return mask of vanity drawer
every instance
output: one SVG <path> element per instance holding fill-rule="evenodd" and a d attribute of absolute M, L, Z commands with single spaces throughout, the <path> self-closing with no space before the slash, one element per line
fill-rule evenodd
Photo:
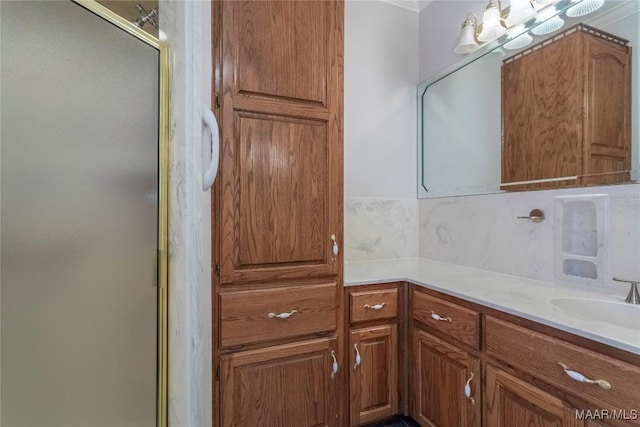
<path fill-rule="evenodd" d="M 415 289 L 412 296 L 413 304 L 413 318 L 432 328 L 476 349 L 480 349 L 479 329 L 480 331 L 480 313 L 476 311 L 454 304 L 439 298 L 428 295 Z"/>
<path fill-rule="evenodd" d="M 393 318 L 397 317 L 398 313 L 398 289 L 395 285 L 386 289 L 352 290 L 349 295 L 350 311 L 350 319 L 351 323 L 373 320 Z"/>
<path fill-rule="evenodd" d="M 336 282 L 325 284 L 284 287 L 224 293 L 220 294 L 221 336 L 221 347 L 228 347 L 318 333 L 336 330 Z"/>
<path fill-rule="evenodd" d="M 598 403 L 608 403 L 612 409 L 626 409 L 627 411 L 640 408 L 640 368 L 587 349 L 575 345 L 504 321 L 487 316 L 485 324 L 486 350 L 487 354 L 514 367 L 530 374 L 558 388 L 569 392 L 587 401 Z M 576 381 L 568 376 L 558 363 L 564 363 L 570 370 L 575 371 L 592 380 L 601 379 L 610 383 L 611 389 L 605 389 L 596 384 L 590 384 Z"/>

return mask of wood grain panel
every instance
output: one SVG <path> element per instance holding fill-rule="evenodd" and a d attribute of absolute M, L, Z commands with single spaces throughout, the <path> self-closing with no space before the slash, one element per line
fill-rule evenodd
<path fill-rule="evenodd" d="M 579 23 L 548 44 L 540 45 L 506 60 L 502 68 L 502 125 L 503 129 L 502 182 L 515 182 L 573 176 L 578 179 L 501 187 L 509 191 L 515 191 L 628 182 L 631 176 L 625 172 L 631 168 L 630 111 L 631 93 L 630 48 L 621 41 L 602 38 L 598 31 Z"/>
<path fill-rule="evenodd" d="M 297 286 L 224 293 L 220 294 L 221 347 L 242 345 L 335 330 L 337 309 L 336 304 L 336 284 L 333 282 L 329 284 Z M 289 318 L 269 318 L 269 313 L 279 314 L 284 312 L 289 313 L 293 310 L 297 311 Z"/>
<path fill-rule="evenodd" d="M 413 350 L 411 379 L 412 383 L 411 416 L 423 426 L 452 427 L 479 427 L 481 423 L 481 411 L 482 405 L 480 360 L 457 348 L 419 329 L 414 329 L 412 339 Z M 472 391 L 473 403 L 465 396 L 464 387 L 472 372 L 474 377 L 470 384 Z"/>
<path fill-rule="evenodd" d="M 342 101 L 343 73 L 343 1 L 287 2 L 243 1 L 225 1 L 220 4 L 221 24 L 221 62 L 219 87 L 221 91 L 221 139 L 220 176 L 217 182 L 222 200 L 216 228 L 221 231 L 221 285 L 251 283 L 341 275 L 343 256 L 333 256 L 331 236 L 335 234 L 339 247 L 342 251 L 343 163 Z"/>
<path fill-rule="evenodd" d="M 574 33 L 524 56 L 513 62 L 504 64 L 502 68 L 502 121 L 503 131 L 502 154 L 502 182 L 514 182 L 567 176 L 580 175 L 581 170 L 582 118 L 582 78 L 580 73 L 576 71 L 576 65 L 579 69 L 581 46 L 579 33 Z"/>
<path fill-rule="evenodd" d="M 440 333 L 445 334 L 459 341 L 476 349 L 480 348 L 480 336 L 479 332 L 480 324 L 480 314 L 473 310 L 468 309 L 435 297 L 428 295 L 415 289 L 412 296 L 413 302 L 413 307 L 412 314 L 414 319 L 419 321 L 432 328 Z M 451 322 L 447 321 L 435 320 L 432 316 L 434 313 L 444 318 L 450 318 Z"/>
<path fill-rule="evenodd" d="M 238 150 L 241 161 L 238 169 L 240 178 L 240 203 L 243 208 L 239 212 L 239 237 L 236 243 L 239 269 L 297 263 L 324 263 L 330 234 L 327 228 L 327 207 L 326 203 L 328 178 L 327 157 L 327 135 L 326 122 L 291 120 L 273 117 L 249 116 L 241 115 L 239 121 Z"/>
<path fill-rule="evenodd" d="M 241 24 L 236 26 L 232 37 L 236 40 L 234 74 L 237 92 L 313 101 L 325 105 L 327 97 L 327 75 L 329 71 L 329 33 L 332 27 L 329 23 L 331 18 L 329 3 L 322 1 L 231 1 L 234 17 Z"/>
<path fill-rule="evenodd" d="M 351 425 L 357 425 L 372 422 L 390 417 L 398 412 L 398 356 L 397 325 L 393 324 L 353 330 L 350 335 L 350 352 L 349 365 L 351 369 L 350 378 L 350 397 Z M 361 356 L 361 363 L 356 367 L 356 345 Z"/>
<path fill-rule="evenodd" d="M 640 368 L 542 334 L 487 316 L 485 321 L 486 353 L 492 356 L 545 381 L 554 386 L 578 396 L 587 401 L 613 409 L 629 409 L 640 408 L 640 395 L 638 388 L 640 381 Z M 571 369 L 577 371 L 591 379 L 603 379 L 611 383 L 611 389 L 607 390 L 596 385 L 578 382 L 570 378 L 557 363 L 565 363 Z M 635 420 L 635 425 L 640 425 L 640 420 Z"/>
<path fill-rule="evenodd" d="M 535 387 L 491 366 L 486 367 L 486 414 L 487 424 L 492 427 L 534 426 L 539 427 L 578 427 L 581 423 L 576 419 L 575 411 L 566 405 L 559 399 L 540 390 Z"/>
<path fill-rule="evenodd" d="M 589 178 L 586 183 L 597 183 L 609 184 L 628 182 L 630 177 L 628 173 L 608 174 L 612 172 L 629 171 L 631 167 L 630 120 L 631 85 L 631 60 L 628 47 L 611 43 L 593 36 L 583 34 L 586 53 L 586 82 L 585 95 L 586 115 L 584 135 L 585 139 L 584 174 L 606 174 Z"/>
<path fill-rule="evenodd" d="M 389 319 L 394 318 L 398 316 L 398 290 L 395 284 L 393 289 L 385 289 L 357 291 L 355 289 L 349 294 L 350 304 L 350 318 L 352 323 L 372 320 Z M 376 305 L 383 305 L 382 309 L 378 310 L 371 308 Z M 366 307 L 368 304 L 369 308 Z"/>
<path fill-rule="evenodd" d="M 336 350 L 336 339 L 323 339 L 279 346 L 229 355 L 221 357 L 221 411 L 222 427 L 287 426 L 295 427 L 328 426 L 337 426 L 338 417 L 336 396 L 338 384 L 337 380 L 330 377 L 332 362 L 331 352 Z"/>

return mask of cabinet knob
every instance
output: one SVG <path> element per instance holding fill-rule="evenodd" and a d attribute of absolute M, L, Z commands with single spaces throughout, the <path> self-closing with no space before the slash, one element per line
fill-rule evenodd
<path fill-rule="evenodd" d="M 566 374 L 575 381 L 582 382 L 589 384 L 595 384 L 599 386 L 604 389 L 611 389 L 610 383 L 602 379 L 592 380 L 586 377 L 582 374 L 576 371 L 569 370 L 568 366 L 561 362 L 558 362 L 558 365 L 560 365 Z"/>
<path fill-rule="evenodd" d="M 289 312 L 285 312 L 278 314 L 276 314 L 272 312 L 268 314 L 268 318 L 272 319 L 274 318 L 285 319 L 290 317 L 297 313 L 297 310 L 294 309 Z"/>
<path fill-rule="evenodd" d="M 333 359 L 332 370 L 331 375 L 331 379 L 334 379 L 339 369 L 339 367 L 335 353 L 335 352 L 333 349 L 331 352 L 331 355 Z"/>
<path fill-rule="evenodd" d="M 357 368 L 361 363 L 361 355 L 360 355 L 357 343 L 353 345 L 356 353 L 354 368 L 354 372 Z"/>

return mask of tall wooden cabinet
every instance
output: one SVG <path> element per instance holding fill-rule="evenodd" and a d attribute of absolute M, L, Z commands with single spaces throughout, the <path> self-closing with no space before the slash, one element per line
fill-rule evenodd
<path fill-rule="evenodd" d="M 214 112 L 220 124 L 220 167 L 212 199 L 214 340 L 214 424 L 226 426 L 341 426 L 343 339 L 342 289 L 343 135 L 343 1 L 260 1 L 233 0 L 213 2 Z"/>
<path fill-rule="evenodd" d="M 626 41 L 580 23 L 555 37 L 553 42 L 535 46 L 505 60 L 502 69 L 502 182 L 506 183 L 574 176 L 579 178 L 560 181 L 502 187 L 507 190 L 525 190 L 585 185 L 614 184 L 629 181 L 631 164 L 631 50 Z"/>

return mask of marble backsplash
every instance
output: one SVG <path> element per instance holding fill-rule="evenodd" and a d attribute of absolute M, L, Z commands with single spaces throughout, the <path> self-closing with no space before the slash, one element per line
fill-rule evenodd
<path fill-rule="evenodd" d="M 419 200 L 419 257 L 431 259 L 506 274 L 546 281 L 554 281 L 554 201 L 557 196 L 593 194 L 608 194 L 609 222 L 610 275 L 633 280 L 640 280 L 640 185 L 620 185 L 614 186 L 561 190 L 555 190 Z M 528 215 L 533 208 L 541 209 L 545 214 L 545 220 L 539 223 L 515 218 Z"/>
<path fill-rule="evenodd" d="M 163 41 L 170 45 L 171 51 L 169 188 L 169 267 L 168 308 L 169 314 L 168 385 L 168 426 L 209 426 L 213 424 L 212 404 L 212 369 L 211 290 L 210 193 L 202 191 L 202 167 L 201 162 L 202 114 L 203 106 L 210 106 L 211 80 L 211 32 L 210 28 L 211 12 L 209 2 L 160 0 L 160 27 L 163 33 Z"/>
<path fill-rule="evenodd" d="M 344 205 L 344 228 L 345 262 L 356 261 L 397 258 L 408 258 L 417 257 L 418 249 L 418 199 L 410 199 L 368 198 L 357 197 L 346 197 Z"/>

